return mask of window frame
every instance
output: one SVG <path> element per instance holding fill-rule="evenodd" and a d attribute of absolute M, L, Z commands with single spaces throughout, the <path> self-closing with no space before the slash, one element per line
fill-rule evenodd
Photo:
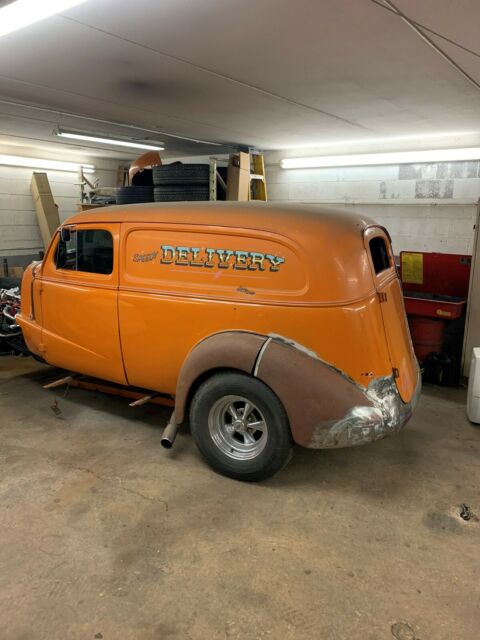
<path fill-rule="evenodd" d="M 389 251 L 386 239 L 381 235 L 376 235 L 369 239 L 368 245 L 372 262 L 376 276 L 378 276 L 385 271 L 389 270 L 392 266 L 392 258 Z M 374 243 L 378 243 L 383 243 L 382 250 L 379 250 L 378 255 L 374 251 L 372 247 Z M 377 258 L 381 258 L 382 262 L 381 268 L 377 269 Z M 384 267 L 384 257 L 386 257 L 387 261 Z M 385 251 L 383 253 L 383 247 Z"/>
<path fill-rule="evenodd" d="M 102 274 L 98 273 L 77 271 L 68 269 L 56 269 L 55 257 L 60 236 L 60 228 L 56 231 L 46 252 L 42 265 L 40 277 L 46 282 L 54 282 L 72 285 L 105 287 L 118 289 L 119 271 L 119 261 L 121 224 L 117 222 L 90 222 L 67 223 L 63 225 L 71 230 L 84 230 L 97 229 L 109 231 L 113 238 L 113 270 L 111 274 Z"/>
<path fill-rule="evenodd" d="M 110 229 L 100 226 L 94 228 L 90 226 L 85 228 L 77 227 L 70 228 L 71 237 L 75 235 L 75 268 L 67 268 L 64 266 L 58 266 L 58 261 L 61 244 L 63 243 L 60 232 L 58 232 L 56 246 L 53 251 L 53 264 L 56 271 L 71 273 L 101 276 L 111 276 L 115 269 L 115 239 L 114 235 Z M 93 233 L 98 232 L 108 233 L 111 240 L 111 250 L 112 252 L 110 270 L 108 271 L 104 271 L 88 270 L 83 268 L 79 268 L 79 261 L 78 244 L 79 234 L 82 233 L 86 236 L 89 232 Z M 82 239 L 83 244 L 86 241 Z"/>
<path fill-rule="evenodd" d="M 393 276 L 398 277 L 393 250 L 391 242 L 391 238 L 386 228 L 380 225 L 374 224 L 365 228 L 363 232 L 364 246 L 368 256 L 368 260 L 374 281 L 376 287 L 380 286 L 385 280 L 389 279 Z M 384 269 L 377 274 L 370 249 L 370 241 L 376 237 L 381 237 L 385 243 L 390 264 L 388 268 Z"/>

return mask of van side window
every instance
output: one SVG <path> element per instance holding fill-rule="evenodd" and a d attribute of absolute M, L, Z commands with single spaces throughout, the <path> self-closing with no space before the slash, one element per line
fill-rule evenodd
<path fill-rule="evenodd" d="M 376 275 L 383 271 L 391 267 L 391 263 L 389 253 L 387 248 L 386 243 L 383 237 L 378 236 L 371 239 L 369 243 L 372 260 Z"/>
<path fill-rule="evenodd" d="M 98 229 L 91 229 L 89 230 L 72 230 L 70 234 L 70 239 L 66 242 L 59 239 L 55 260 L 56 268 L 60 269 L 102 274 L 111 274 L 113 270 L 113 238 L 109 231 Z"/>

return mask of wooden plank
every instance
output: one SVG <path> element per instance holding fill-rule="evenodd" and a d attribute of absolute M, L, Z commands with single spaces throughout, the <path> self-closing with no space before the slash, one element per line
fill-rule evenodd
<path fill-rule="evenodd" d="M 77 211 L 79 212 L 88 211 L 92 209 L 100 208 L 102 207 L 109 206 L 111 205 L 104 204 L 78 203 L 77 206 Z"/>
<path fill-rule="evenodd" d="M 135 391 L 129 388 L 112 385 L 102 381 L 90 380 L 83 378 L 81 379 L 75 379 L 69 384 L 73 387 L 110 394 L 133 399 L 140 399 L 145 397 L 145 392 Z M 158 395 L 154 395 L 150 401 L 150 402 L 167 406 L 174 407 L 174 401 L 175 400 Z"/>
<path fill-rule="evenodd" d="M 40 230 L 45 249 L 48 247 L 54 232 L 60 226 L 60 221 L 58 211 L 58 207 L 54 201 L 49 183 L 47 174 L 42 172 L 33 172 L 31 186 L 33 199 L 37 213 L 37 217 Z"/>
<path fill-rule="evenodd" d="M 227 173 L 227 192 L 226 199 L 230 201 L 248 201 L 250 198 L 250 153 L 239 152 L 238 154 L 230 154 Z"/>
<path fill-rule="evenodd" d="M 156 394 L 154 393 L 155 394 L 146 395 L 134 401 L 129 404 L 130 407 L 140 406 L 147 403 L 152 401 L 155 398 Z"/>
<path fill-rule="evenodd" d="M 47 389 L 55 388 L 62 385 L 69 384 L 73 381 L 74 381 L 74 377 L 73 375 L 69 375 L 69 376 L 64 377 L 50 383 L 49 383 L 42 388 Z"/>

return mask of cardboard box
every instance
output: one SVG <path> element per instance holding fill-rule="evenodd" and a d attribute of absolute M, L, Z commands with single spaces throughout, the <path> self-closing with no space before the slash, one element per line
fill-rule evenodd
<path fill-rule="evenodd" d="M 43 242 L 45 248 L 47 248 L 53 234 L 60 224 L 58 210 L 58 206 L 54 201 L 50 187 L 47 174 L 46 173 L 34 172 L 32 177 L 31 190 L 37 214 L 37 218 Z"/>
<path fill-rule="evenodd" d="M 110 205 L 100 204 L 102 203 L 97 204 L 85 203 L 78 203 L 77 206 L 77 210 L 79 213 L 93 209 L 104 207 Z"/>
<path fill-rule="evenodd" d="M 238 154 L 230 154 L 227 172 L 227 193 L 226 200 L 245 201 L 250 200 L 250 153 L 241 152 Z"/>

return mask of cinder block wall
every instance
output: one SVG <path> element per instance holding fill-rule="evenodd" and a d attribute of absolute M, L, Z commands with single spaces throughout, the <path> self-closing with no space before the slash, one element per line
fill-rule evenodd
<path fill-rule="evenodd" d="M 38 257 L 38 251 L 43 250 L 43 246 L 37 221 L 35 208 L 31 192 L 31 180 L 34 169 L 8 166 L 0 166 L 0 272 L 3 258 L 7 258 L 10 266 L 24 266 Z M 77 212 L 77 205 L 80 201 L 80 192 L 78 172 L 54 171 L 47 170 L 47 173 L 54 198 L 59 208 L 60 222 Z M 91 178 L 100 177 L 100 186 L 114 186 L 116 181 L 116 168 L 120 162 L 102 160 L 102 164 L 95 176 L 87 176 Z"/>
<path fill-rule="evenodd" d="M 467 162 L 339 168 L 282 170 L 278 163 L 278 151 L 273 155 L 266 154 L 268 192 L 270 201 L 320 203 L 341 209 L 353 210 L 373 218 L 388 228 L 392 237 L 395 253 L 405 250 L 434 251 L 449 253 L 471 253 L 473 244 L 473 230 L 477 214 L 477 203 L 480 197 L 480 165 L 479 161 Z"/>

